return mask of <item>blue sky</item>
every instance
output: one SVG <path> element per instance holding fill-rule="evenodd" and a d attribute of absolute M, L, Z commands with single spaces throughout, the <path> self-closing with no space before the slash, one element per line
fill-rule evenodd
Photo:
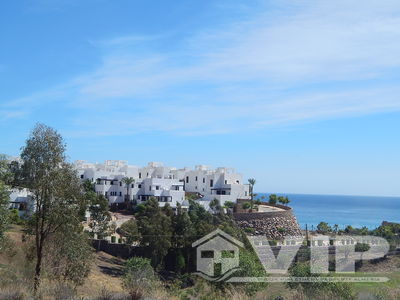
<path fill-rule="evenodd" d="M 69 160 L 82 159 L 95 162 L 107 159 L 123 159 L 140 166 L 150 161 L 162 161 L 169 165 L 181 167 L 199 164 L 234 167 L 246 177 L 256 177 L 258 191 L 270 192 L 375 195 L 400 196 L 400 84 L 400 4 L 397 0 L 377 1 L 241 1 L 192 1 L 20 0 L 0 3 L 0 123 L 1 131 L 0 152 L 16 156 L 35 122 L 42 122 L 54 127 L 66 138 Z"/>

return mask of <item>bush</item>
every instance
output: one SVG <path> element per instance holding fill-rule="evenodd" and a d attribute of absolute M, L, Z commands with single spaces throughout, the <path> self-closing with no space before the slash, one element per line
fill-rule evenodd
<path fill-rule="evenodd" d="M 16 209 L 11 209 L 9 213 L 9 219 L 10 223 L 18 225 L 22 225 L 24 223 L 20 216 L 19 215 L 19 211 Z"/>
<path fill-rule="evenodd" d="M 319 298 L 316 296 L 324 295 L 330 298 L 335 299 L 340 299 L 351 300 L 355 298 L 351 285 L 347 283 L 339 282 L 313 282 L 309 283 L 299 282 L 290 282 L 286 285 L 293 289 L 298 289 L 303 291 L 308 297 Z M 295 263 L 290 270 L 291 277 L 319 277 L 319 275 L 311 273 L 310 267 L 308 263 Z"/>
<path fill-rule="evenodd" d="M 142 298 L 144 294 L 150 292 L 156 281 L 156 277 L 153 269 L 151 265 L 151 261 L 149 259 L 140 257 L 134 257 L 127 260 L 125 267 L 125 273 L 123 279 L 123 287 L 127 290 L 130 295 L 132 300 L 138 299 Z"/>
<path fill-rule="evenodd" d="M 255 229 L 250 227 L 246 227 L 245 229 L 244 227 L 244 231 L 247 233 L 254 234 L 255 230 Z"/>

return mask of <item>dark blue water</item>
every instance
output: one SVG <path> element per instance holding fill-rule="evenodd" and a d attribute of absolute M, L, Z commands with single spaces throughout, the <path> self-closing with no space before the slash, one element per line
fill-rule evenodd
<path fill-rule="evenodd" d="M 348 225 L 355 227 L 360 227 L 365 226 L 371 229 L 378 227 L 383 221 L 400 222 L 400 197 L 383 197 L 361 196 L 324 195 L 288 194 L 276 194 L 279 196 L 288 196 L 291 201 L 289 204 L 294 210 L 294 212 L 302 228 L 305 228 L 305 224 L 308 224 L 309 229 L 315 228 L 318 223 L 322 221 L 329 223 L 331 225 L 338 224 L 340 229 Z M 265 195 L 268 202 L 269 193 L 259 193 L 258 197 Z"/>

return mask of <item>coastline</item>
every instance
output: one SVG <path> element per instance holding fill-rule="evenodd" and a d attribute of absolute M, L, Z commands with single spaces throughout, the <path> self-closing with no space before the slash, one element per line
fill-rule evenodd
<path fill-rule="evenodd" d="M 291 201 L 289 204 L 293 209 L 296 217 L 302 229 L 304 229 L 307 223 L 309 229 L 317 226 L 319 222 L 323 221 L 332 225 L 337 224 L 341 230 L 348 225 L 355 227 L 366 227 L 370 229 L 378 227 L 383 221 L 400 222 L 400 197 L 359 196 L 341 195 L 296 194 L 289 194 L 277 193 L 278 196 L 288 196 Z M 257 198 L 264 196 L 267 198 L 263 201 L 268 201 L 268 196 L 272 193 L 258 193 Z"/>

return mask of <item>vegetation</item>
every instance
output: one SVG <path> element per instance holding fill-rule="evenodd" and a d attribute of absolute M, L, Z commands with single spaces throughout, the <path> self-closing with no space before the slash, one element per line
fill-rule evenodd
<path fill-rule="evenodd" d="M 154 286 L 156 279 L 155 273 L 152 267 L 149 259 L 140 257 L 133 257 L 126 261 L 125 270 L 123 278 L 123 285 L 130 295 L 132 300 L 138 300 L 142 298 L 146 293 L 149 293 Z"/>
<path fill-rule="evenodd" d="M 254 205 L 254 196 L 255 198 L 254 190 L 254 186 L 256 182 L 257 181 L 253 178 L 249 178 L 251 179 L 248 179 L 249 187 L 250 189 L 249 190 L 251 199 L 250 202 L 250 209 L 253 209 Z"/>
<path fill-rule="evenodd" d="M 332 230 L 331 226 L 327 225 L 329 224 L 325 222 L 320 222 L 317 226 L 317 232 L 322 234 L 326 234 L 332 232 Z"/>
<path fill-rule="evenodd" d="M 80 263 L 72 260 L 90 260 L 90 256 L 78 254 L 87 240 L 82 233 L 82 227 L 80 223 L 83 217 L 82 213 L 85 209 L 86 203 L 81 185 L 71 165 L 66 162 L 65 155 L 65 144 L 62 138 L 54 129 L 42 124 L 38 124 L 31 133 L 21 153 L 22 164 L 19 171 L 19 186 L 29 188 L 35 203 L 36 211 L 27 224 L 27 233 L 33 236 L 34 240 L 35 265 L 34 290 L 37 291 L 39 287 L 44 263 L 46 258 L 49 266 L 59 261 L 61 257 L 66 261 L 63 277 L 68 278 L 71 272 L 71 264 Z M 50 247 L 53 251 L 57 246 L 59 250 L 55 255 L 45 257 Z M 79 282 L 74 274 L 72 281 Z M 85 271 L 78 274 L 85 276 Z"/>
<path fill-rule="evenodd" d="M 283 197 L 285 196 L 279 196 L 277 200 L 277 201 L 283 205 L 286 205 L 290 203 L 290 201 L 288 197 L 287 196 Z"/>
<path fill-rule="evenodd" d="M 139 232 L 141 236 L 141 244 L 148 246 L 149 252 L 152 264 L 155 268 L 160 265 L 172 244 L 171 245 L 172 233 L 172 224 L 171 220 L 160 207 L 156 199 L 151 197 L 146 203 L 138 206 L 136 216 L 138 223 Z"/>
<path fill-rule="evenodd" d="M 238 228 L 229 214 L 225 214 L 225 207 L 229 213 L 235 204 L 227 202 L 222 206 L 218 200 L 211 201 L 212 214 L 195 201 L 190 200 L 188 212 L 178 205 L 175 212 L 168 204 L 161 208 L 154 197 L 134 208 L 134 217 L 117 228 L 110 224 L 110 216 L 107 199 L 96 194 L 91 181 L 80 182 L 72 168 L 65 160 L 65 145 L 61 136 L 55 130 L 40 124 L 35 127 L 22 150 L 22 164 L 10 163 L 0 157 L 0 252 L 5 246 L 6 237 L 17 245 L 0 254 L 0 299 L 23 299 L 35 294 L 36 298 L 48 299 L 42 296 L 50 293 L 54 299 L 76 299 L 85 284 L 97 282 L 97 278 L 90 278 L 97 266 L 99 272 L 120 289 L 118 297 L 111 292 L 97 288 L 90 297 L 94 299 L 139 299 L 145 297 L 160 299 L 224 299 L 228 298 L 245 299 L 268 299 L 274 295 L 287 299 L 306 298 L 354 299 L 355 293 L 350 285 L 342 283 L 302 283 L 296 282 L 285 284 L 246 283 L 233 285 L 228 283 L 206 282 L 188 273 L 194 258 L 188 250 L 194 241 L 219 228 L 244 243 L 245 247 L 240 249 L 239 264 L 240 268 L 233 276 L 254 277 L 263 277 L 267 275 L 245 235 L 255 233 L 253 228 Z M 81 223 L 88 211 L 90 216 L 89 226 L 91 237 L 103 238 L 106 234 L 117 231 L 128 245 L 137 244 L 145 249 L 144 256 L 131 258 L 124 264 L 117 258 L 98 259 L 102 254 L 94 251 L 89 243 L 90 236 L 84 232 Z M 317 228 L 318 232 L 324 233 L 375 235 L 385 237 L 394 245 L 399 242 L 400 225 L 391 223 L 383 224 L 375 230 L 348 226 L 341 231 L 337 225 L 332 226 L 322 221 Z M 9 186 L 30 188 L 37 208 L 36 213 L 21 220 L 17 210 L 8 210 Z M 292 276 L 312 276 L 308 263 L 296 262 L 290 270 Z M 249 179 L 251 201 L 243 204 L 243 208 L 249 209 L 261 202 L 254 201 L 254 179 Z M 287 205 L 289 198 L 272 194 L 269 198 L 269 203 Z M 356 244 L 356 251 L 365 253 L 370 247 L 365 244 Z M 115 261 L 116 265 L 99 268 L 97 264 Z M 14 292 L 5 298 L 2 293 L 5 286 Z M 392 276 L 395 284 L 400 284 L 400 274 Z M 14 229 L 23 230 L 23 234 L 16 239 Z M 127 195 L 132 181 L 126 177 Z M 23 288 L 15 288 L 15 281 Z M 277 230 L 284 233 L 284 227 Z M 12 262 L 8 266 L 6 258 Z M 384 294 L 377 290 L 376 295 Z M 277 241 L 270 241 L 272 246 Z"/>
<path fill-rule="evenodd" d="M 353 290 L 350 284 L 346 283 L 336 282 L 318 282 L 318 281 L 309 283 L 299 282 L 294 281 L 287 284 L 288 288 L 297 289 L 303 292 L 308 297 L 312 299 L 318 299 L 319 296 L 324 296 L 330 299 L 342 299 L 347 300 L 355 299 L 355 295 Z M 310 267 L 308 263 L 295 263 L 290 270 L 290 275 L 293 277 L 321 277 L 317 274 L 311 273 Z"/>
<path fill-rule="evenodd" d="M 6 161 L 4 156 L 1 156 L 0 159 L 0 251 L 2 251 L 4 247 L 5 243 L 5 237 L 4 233 L 8 227 L 9 219 L 8 204 L 9 206 L 9 187 L 5 183 L 9 175 Z"/>
<path fill-rule="evenodd" d="M 136 241 L 138 241 L 140 236 L 139 234 L 138 227 L 137 223 L 135 219 L 131 219 L 122 224 L 118 231 L 125 239 L 125 243 L 129 245 L 131 245 Z"/>
<path fill-rule="evenodd" d="M 277 202 L 277 195 L 275 194 L 270 194 L 269 197 L 269 204 L 275 205 Z"/>
<path fill-rule="evenodd" d="M 131 177 L 126 177 L 121 180 L 125 183 L 127 190 L 126 196 L 125 198 L 125 202 L 129 205 L 130 205 L 129 203 L 130 195 L 129 197 L 129 192 L 131 185 L 135 183 L 135 179 Z"/>

